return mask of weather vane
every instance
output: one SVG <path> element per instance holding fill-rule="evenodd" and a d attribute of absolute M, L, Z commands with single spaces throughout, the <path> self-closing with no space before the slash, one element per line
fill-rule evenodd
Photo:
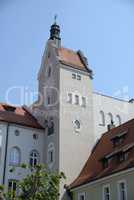
<path fill-rule="evenodd" d="M 59 15 L 55 14 L 54 19 L 54 23 L 56 24 L 58 16 Z"/>

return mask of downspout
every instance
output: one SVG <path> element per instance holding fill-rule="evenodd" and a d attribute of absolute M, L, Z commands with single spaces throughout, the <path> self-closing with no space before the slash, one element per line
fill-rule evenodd
<path fill-rule="evenodd" d="M 7 123 L 6 137 L 5 151 L 4 164 L 3 177 L 3 181 L 2 182 L 4 186 L 5 184 L 6 170 L 7 156 L 8 145 L 9 133 L 9 123 Z"/>

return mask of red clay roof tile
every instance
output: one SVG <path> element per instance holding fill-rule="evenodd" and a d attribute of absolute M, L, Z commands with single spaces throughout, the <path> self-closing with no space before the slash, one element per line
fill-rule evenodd
<path fill-rule="evenodd" d="M 85 66 L 77 52 L 74 51 L 66 48 L 59 48 L 58 50 L 58 54 L 60 62 L 67 65 L 74 67 L 74 68 L 88 72 L 89 72 L 88 68 Z"/>
<path fill-rule="evenodd" d="M 121 149 L 123 149 L 130 146 L 134 141 L 134 119 L 131 120 L 123 124 L 118 127 L 114 128 L 108 132 L 102 135 L 101 139 L 99 141 L 94 150 L 91 154 L 80 174 L 73 183 L 68 187 L 73 188 L 74 188 L 79 186 L 90 182 L 112 174 L 129 168 L 134 167 L 134 151 L 133 144 L 129 155 L 126 160 L 120 163 L 115 162 L 114 158 L 109 164 L 107 168 L 103 168 L 103 166 L 101 162 L 101 159 L 110 154 Z M 127 132 L 126 136 L 123 142 L 118 146 L 114 147 L 113 143 L 111 139 L 114 136 L 118 135 L 126 131 Z"/>
<path fill-rule="evenodd" d="M 7 104 L 0 104 L 0 121 L 8 122 L 9 123 L 13 123 L 25 126 L 33 127 L 34 128 L 43 129 L 43 128 L 31 114 L 26 110 L 22 107 L 19 107 L 11 106 Z M 8 107 L 8 106 L 10 107 L 14 107 L 14 111 L 7 111 L 5 107 L 5 106 Z"/>

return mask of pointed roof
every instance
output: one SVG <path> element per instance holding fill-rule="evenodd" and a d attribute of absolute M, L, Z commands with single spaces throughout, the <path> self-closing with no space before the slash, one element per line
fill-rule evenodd
<path fill-rule="evenodd" d="M 22 107 L 18 107 L 3 103 L 0 103 L 0 121 L 2 121 L 10 123 L 18 124 L 24 126 L 33 127 L 31 128 L 43 129 L 43 128 L 34 117 L 34 116 L 31 115 L 26 109 Z"/>
<path fill-rule="evenodd" d="M 130 168 L 134 167 L 134 119 L 131 120 L 123 124 L 118 127 L 114 128 L 102 135 L 102 136 L 98 142 L 93 149 L 90 156 L 80 174 L 76 179 L 69 187 L 72 189 L 77 187 L 91 182 L 102 178 L 113 174 Z M 129 152 L 126 159 L 122 162 L 117 162 L 118 158 L 117 156 L 121 153 L 126 153 L 124 152 Z M 117 139 L 121 137 L 124 137 L 124 140 L 118 145 L 114 146 L 113 142 L 115 142 L 112 140 Z M 106 167 L 103 166 L 103 161 L 107 160 L 105 159 L 110 159 L 108 163 L 108 166 Z"/>
<path fill-rule="evenodd" d="M 86 72 L 90 73 L 92 72 L 87 66 L 85 62 L 84 64 L 84 59 L 86 59 L 84 56 L 82 60 L 82 57 L 79 52 L 80 51 L 76 52 L 75 51 L 62 47 L 62 48 L 58 48 L 58 52 L 59 60 L 61 63 L 72 67 Z"/>

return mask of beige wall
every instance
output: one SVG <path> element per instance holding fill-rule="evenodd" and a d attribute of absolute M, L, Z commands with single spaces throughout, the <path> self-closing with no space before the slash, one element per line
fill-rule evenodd
<path fill-rule="evenodd" d="M 103 188 L 105 185 L 109 185 L 110 187 L 110 194 L 111 200 L 119 200 L 118 195 L 118 184 L 120 181 L 124 181 L 126 182 L 127 192 L 127 200 L 133 200 L 134 198 L 134 191 L 133 187 L 134 175 L 134 169 L 133 171 L 127 172 L 122 173 L 111 176 L 110 178 L 108 177 L 99 181 L 97 181 L 86 186 L 86 185 L 73 190 L 73 200 L 78 200 L 78 196 L 79 194 L 84 192 L 86 197 L 85 200 L 103 200 Z"/>

